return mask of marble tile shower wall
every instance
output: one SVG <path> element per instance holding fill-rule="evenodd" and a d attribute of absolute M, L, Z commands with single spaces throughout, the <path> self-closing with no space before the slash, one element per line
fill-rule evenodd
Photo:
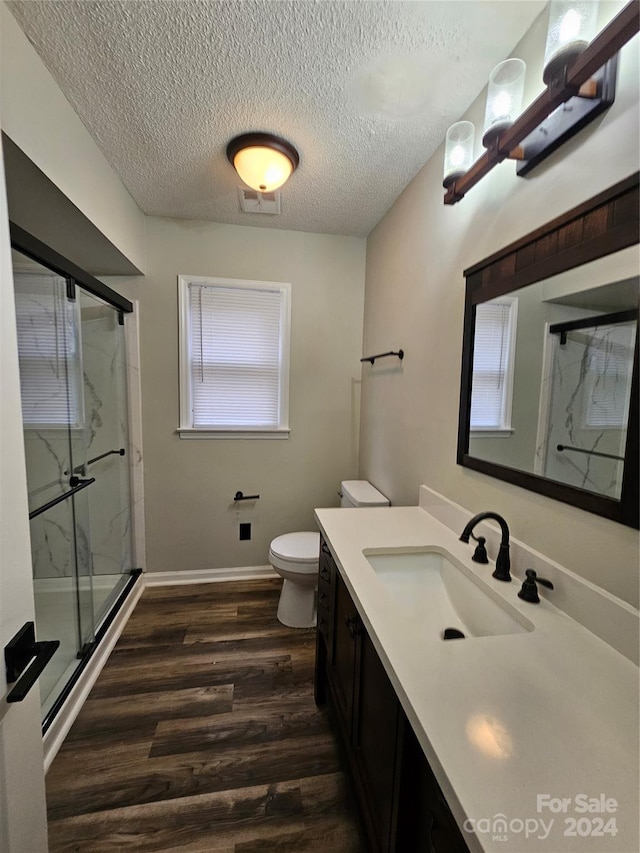
<path fill-rule="evenodd" d="M 550 478 L 617 499 L 621 498 L 622 462 L 593 455 L 588 451 L 622 457 L 625 449 L 626 435 L 626 418 L 629 402 L 635 331 L 633 323 L 579 329 L 568 333 L 563 344 L 555 341 L 552 373 L 550 379 L 550 401 L 545 475 Z M 557 451 L 558 444 L 587 451 L 583 453 L 571 450 Z"/>

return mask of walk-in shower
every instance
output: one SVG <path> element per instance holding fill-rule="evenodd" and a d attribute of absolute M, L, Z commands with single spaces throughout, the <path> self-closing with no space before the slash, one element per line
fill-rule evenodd
<path fill-rule="evenodd" d="M 58 262 L 53 267 L 14 243 L 13 263 L 23 422 L 28 486 L 37 638 L 60 640 L 60 646 L 39 679 L 44 729 L 61 706 L 72 683 L 91 655 L 113 611 L 136 575 L 133 563 L 127 391 L 124 321 L 132 305 L 90 276 L 69 274 Z"/>

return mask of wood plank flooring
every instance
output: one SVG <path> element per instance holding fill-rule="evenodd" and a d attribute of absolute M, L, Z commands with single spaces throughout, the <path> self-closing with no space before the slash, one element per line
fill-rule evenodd
<path fill-rule="evenodd" d="M 313 695 L 314 629 L 287 629 L 275 619 L 281 580 L 265 580 L 149 588 L 143 595 L 47 775 L 50 853 L 121 851 L 221 853 L 360 853 L 364 850 L 347 792 L 336 743 L 325 714 L 315 706 Z"/>

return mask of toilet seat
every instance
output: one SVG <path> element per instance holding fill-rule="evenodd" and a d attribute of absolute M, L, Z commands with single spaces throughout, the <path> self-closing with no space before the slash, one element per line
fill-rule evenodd
<path fill-rule="evenodd" d="M 269 554 L 269 561 L 274 566 L 297 574 L 317 574 L 319 557 L 320 541 L 320 534 L 316 532 L 297 532 L 282 535 L 274 539 L 271 543 Z"/>

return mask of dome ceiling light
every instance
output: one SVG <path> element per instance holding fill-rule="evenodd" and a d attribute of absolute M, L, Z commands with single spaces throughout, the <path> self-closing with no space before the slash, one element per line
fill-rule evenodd
<path fill-rule="evenodd" d="M 284 184 L 299 165 L 299 155 L 294 146 L 282 138 L 267 133 L 253 132 L 240 135 L 231 140 L 226 149 L 227 157 L 245 184 L 259 192 L 272 192 Z"/>

